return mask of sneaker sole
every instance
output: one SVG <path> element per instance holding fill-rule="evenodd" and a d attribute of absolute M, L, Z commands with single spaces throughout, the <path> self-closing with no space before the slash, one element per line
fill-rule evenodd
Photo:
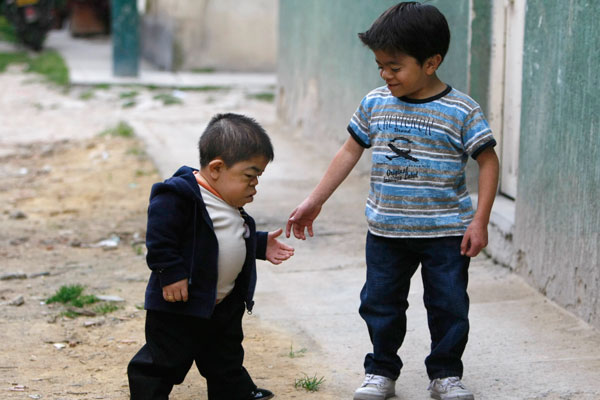
<path fill-rule="evenodd" d="M 431 393 L 430 392 L 430 397 L 437 400 L 474 400 L 474 396 L 472 395 L 462 395 L 451 397 L 447 397 L 444 399 L 439 395 Z"/>
<path fill-rule="evenodd" d="M 385 396 L 366 394 L 361 393 L 357 394 L 355 392 L 353 399 L 354 400 L 382 400 L 390 398 L 395 396 L 395 393 L 385 395 Z"/>

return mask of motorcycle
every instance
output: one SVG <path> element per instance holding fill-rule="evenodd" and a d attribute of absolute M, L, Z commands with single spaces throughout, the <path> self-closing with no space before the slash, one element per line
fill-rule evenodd
<path fill-rule="evenodd" d="M 52 28 L 53 22 L 53 18 L 54 0 L 5 0 L 5 13 L 8 20 L 13 24 L 17 38 L 26 46 L 36 51 L 40 51 L 46 38 L 47 32 Z"/>

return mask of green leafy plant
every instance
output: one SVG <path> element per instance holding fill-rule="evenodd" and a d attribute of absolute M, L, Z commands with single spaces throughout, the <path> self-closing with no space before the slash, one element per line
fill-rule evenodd
<path fill-rule="evenodd" d="M 99 136 L 106 136 L 121 137 L 130 138 L 134 136 L 135 132 L 133 128 L 127 123 L 121 120 L 116 126 L 107 129 L 101 132 Z"/>
<path fill-rule="evenodd" d="M 295 379 L 295 388 L 302 388 L 306 390 L 306 391 L 315 392 L 319 390 L 321 385 L 325 380 L 324 377 L 317 378 L 316 373 L 312 378 L 305 374 L 305 376 L 301 378 Z"/>
<path fill-rule="evenodd" d="M 139 94 L 137 91 L 133 90 L 133 91 L 120 92 L 119 97 L 122 99 L 128 99 L 135 98 Z"/>
<path fill-rule="evenodd" d="M 251 99 L 254 99 L 267 102 L 273 102 L 275 98 L 275 94 L 271 92 L 259 92 L 261 93 L 248 94 L 247 97 Z"/>
<path fill-rule="evenodd" d="M 5 16 L 0 15 L 0 40 L 13 43 L 17 41 L 16 34 L 14 28 L 11 23 L 7 20 Z M 2 8 L 0 4 L 0 12 Z"/>
<path fill-rule="evenodd" d="M 44 76 L 49 81 L 57 84 L 66 88 L 69 84 L 69 74 L 68 69 L 63 59 L 58 52 L 52 50 L 42 52 L 39 56 L 30 58 L 28 71 L 38 73 Z"/>
<path fill-rule="evenodd" d="M 47 50 L 35 56 L 30 56 L 24 52 L 20 52 L 0 53 L 0 72 L 4 71 L 9 64 L 26 64 L 26 71 L 41 74 L 48 81 L 63 87 L 68 87 L 69 83 L 69 71 L 62 57 L 55 51 L 51 50 Z"/>
<path fill-rule="evenodd" d="M 26 52 L 12 52 L 10 53 L 0 53 L 0 72 L 4 72 L 9 64 L 27 64 L 29 58 Z"/>
<path fill-rule="evenodd" d="M 203 68 L 195 68 L 191 70 L 191 72 L 196 73 L 213 73 L 216 71 L 215 68 L 207 67 Z"/>
<path fill-rule="evenodd" d="M 46 304 L 57 303 L 68 304 L 72 305 L 76 307 L 82 307 L 88 304 L 92 304 L 99 301 L 97 297 L 93 295 L 83 295 L 84 287 L 80 285 L 65 285 L 60 287 L 54 295 L 50 297 L 46 300 Z"/>
<path fill-rule="evenodd" d="M 167 93 L 160 93 L 162 94 L 158 94 L 153 97 L 155 100 L 159 100 L 163 102 L 163 105 L 167 106 L 170 105 L 174 105 L 183 104 L 183 101 L 179 98 Z"/>
<path fill-rule="evenodd" d="M 86 91 L 81 93 L 78 97 L 82 100 L 89 100 L 93 98 L 94 98 L 94 91 L 92 90 L 86 90 Z"/>
<path fill-rule="evenodd" d="M 100 315 L 102 315 L 110 313 L 115 311 L 119 309 L 119 307 L 113 304 L 109 303 L 103 303 L 93 308 L 93 311 Z"/>
<path fill-rule="evenodd" d="M 307 350 L 306 348 L 303 348 L 299 350 L 295 351 L 293 350 L 293 346 L 291 343 L 290 348 L 288 355 L 291 358 L 302 357 Z"/>

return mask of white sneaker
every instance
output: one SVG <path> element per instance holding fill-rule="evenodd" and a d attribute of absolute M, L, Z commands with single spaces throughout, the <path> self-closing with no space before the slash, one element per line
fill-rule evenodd
<path fill-rule="evenodd" d="M 454 400 L 458 399 L 463 400 L 474 400 L 474 395 L 464 386 L 459 377 L 449 377 L 432 380 L 428 388 L 431 397 L 438 400 Z"/>
<path fill-rule="evenodd" d="M 363 384 L 355 392 L 353 399 L 356 400 L 384 400 L 389 398 L 395 396 L 395 381 L 389 378 L 383 376 L 371 374 L 366 374 Z"/>

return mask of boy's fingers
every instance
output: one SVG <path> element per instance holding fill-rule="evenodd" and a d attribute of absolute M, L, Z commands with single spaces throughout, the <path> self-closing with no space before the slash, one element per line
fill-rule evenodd
<path fill-rule="evenodd" d="M 172 292 L 169 292 L 163 291 L 163 298 L 166 300 L 164 301 L 173 302 L 175 301 L 175 298 Z"/>
<path fill-rule="evenodd" d="M 468 240 L 467 234 L 466 236 L 465 234 L 461 243 L 460 249 L 461 255 L 465 255 L 467 251 L 469 238 Z"/>
<path fill-rule="evenodd" d="M 280 228 L 275 231 L 271 232 L 270 231 L 268 235 L 270 239 L 272 238 L 276 238 L 282 234 L 283 230 Z"/>
<path fill-rule="evenodd" d="M 280 246 L 280 248 L 284 251 L 293 253 L 295 250 L 294 248 L 283 243 L 279 242 Z"/>
<path fill-rule="evenodd" d="M 289 238 L 292 227 L 294 223 L 292 219 L 290 218 L 287 222 L 286 227 L 285 234 L 286 232 L 286 237 Z"/>
<path fill-rule="evenodd" d="M 300 239 L 305 240 L 304 229 L 304 227 L 302 227 L 297 224 L 295 224 L 293 228 L 294 230 L 294 234 L 297 239 Z"/>

